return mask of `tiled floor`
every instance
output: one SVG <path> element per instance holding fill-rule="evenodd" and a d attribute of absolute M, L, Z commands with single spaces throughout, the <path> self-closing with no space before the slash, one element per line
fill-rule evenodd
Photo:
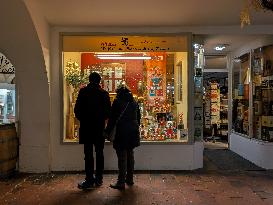
<path fill-rule="evenodd" d="M 77 189 L 77 184 L 84 176 L 81 174 L 60 174 L 38 175 L 21 175 L 14 179 L 0 183 L 0 204 L 23 205 L 34 204 L 75 205 L 73 204 L 108 205 L 181 205 L 187 204 L 200 205 L 212 205 L 216 204 L 223 205 L 231 205 L 235 204 L 242 205 L 252 205 L 273 204 L 273 173 L 266 171 L 249 171 L 245 172 L 239 171 L 234 172 L 230 171 L 208 171 L 201 170 L 192 172 L 188 171 L 161 173 L 137 173 L 135 176 L 135 184 L 132 188 L 126 187 L 126 191 L 120 191 L 109 188 L 109 184 L 115 181 L 116 174 L 106 174 L 104 177 L 104 183 L 101 187 L 88 191 L 84 191 Z"/>
<path fill-rule="evenodd" d="M 204 143 L 204 147 L 207 149 L 228 149 L 228 143 L 225 141 L 218 140 L 214 142 L 215 141 L 209 140 L 211 141 L 205 141 Z"/>

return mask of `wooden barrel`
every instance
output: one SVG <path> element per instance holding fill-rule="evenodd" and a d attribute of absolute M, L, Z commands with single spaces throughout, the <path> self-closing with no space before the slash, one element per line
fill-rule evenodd
<path fill-rule="evenodd" d="M 13 174 L 16 168 L 16 164 L 18 157 L 18 139 L 17 137 L 15 124 L 6 124 L 4 125 L 0 125 L 0 178 L 4 178 L 8 177 L 12 174 Z"/>

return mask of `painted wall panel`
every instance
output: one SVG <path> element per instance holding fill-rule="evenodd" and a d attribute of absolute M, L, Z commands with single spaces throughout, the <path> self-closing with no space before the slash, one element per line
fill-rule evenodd
<path fill-rule="evenodd" d="M 234 133 L 232 133 L 230 137 L 230 149 L 244 158 L 263 168 L 268 169 L 273 169 L 273 143 L 267 143 L 253 139 L 251 139 L 244 137 L 238 135 Z"/>

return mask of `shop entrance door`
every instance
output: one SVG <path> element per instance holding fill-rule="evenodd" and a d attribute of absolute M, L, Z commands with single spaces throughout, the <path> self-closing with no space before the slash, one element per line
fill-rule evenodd
<path fill-rule="evenodd" d="M 228 72 L 204 72 L 204 93 L 205 91 L 203 103 L 204 109 L 204 126 L 203 133 L 205 144 L 205 148 L 210 149 L 228 149 Z"/>

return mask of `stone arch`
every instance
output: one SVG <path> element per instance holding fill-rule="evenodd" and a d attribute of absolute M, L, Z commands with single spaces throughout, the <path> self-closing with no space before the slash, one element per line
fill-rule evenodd
<path fill-rule="evenodd" d="M 5 1 L 1 2 L 0 24 L 1 30 L 0 47 L 0 51 L 6 54 L 16 69 L 16 90 L 18 98 L 18 104 L 17 109 L 19 110 L 18 114 L 20 143 L 19 156 L 19 170 L 25 172 L 44 172 L 49 170 L 49 150 L 50 126 L 49 117 L 50 113 L 49 98 L 49 87 L 45 63 L 42 48 L 35 28 L 31 18 L 23 1 L 19 0 L 14 0 L 12 1 Z"/>

